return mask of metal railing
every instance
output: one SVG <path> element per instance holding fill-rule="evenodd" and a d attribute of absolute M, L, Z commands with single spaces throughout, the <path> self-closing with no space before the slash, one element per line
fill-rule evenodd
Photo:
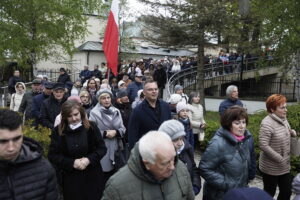
<path fill-rule="evenodd" d="M 10 95 L 8 90 L 8 86 L 3 86 L 5 87 L 0 87 L 0 107 L 7 107 L 8 103 L 10 100 Z M 71 73 L 69 75 L 71 79 L 72 80 L 76 80 L 79 76 L 80 71 L 75 71 L 77 72 Z M 54 76 L 56 77 L 50 77 L 49 76 L 48 81 L 52 82 L 56 82 L 56 81 L 58 78 L 58 76 Z M 25 85 L 27 88 L 31 88 L 26 86 L 29 86 L 33 83 L 31 82 L 26 82 Z"/>
<path fill-rule="evenodd" d="M 256 99 L 262 99 L 274 93 L 280 93 L 285 95 L 289 101 L 295 101 L 295 80 L 285 81 L 273 75 L 266 76 L 262 79 L 255 79 L 255 77 L 242 80 L 241 75 L 246 72 L 257 71 L 264 68 L 274 67 L 274 60 L 259 60 L 259 58 L 252 58 L 250 59 L 246 59 L 242 65 L 241 61 L 233 61 L 225 64 L 221 62 L 217 63 L 209 64 L 204 65 L 204 70 L 205 82 L 204 80 L 205 95 L 218 98 L 225 96 L 226 87 L 231 84 L 236 84 L 239 88 L 239 96 L 243 98 Z M 183 86 L 186 94 L 196 90 L 197 76 L 197 66 L 195 66 L 182 70 L 172 75 L 168 81 L 168 86 L 167 88 L 169 96 L 174 93 L 174 86 L 178 84 Z M 265 62 L 265 66 L 261 67 L 261 62 Z"/>

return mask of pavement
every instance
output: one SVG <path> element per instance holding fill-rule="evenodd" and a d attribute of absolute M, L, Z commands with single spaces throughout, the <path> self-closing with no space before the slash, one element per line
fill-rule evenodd
<path fill-rule="evenodd" d="M 250 188 L 251 187 L 256 187 L 262 189 L 263 189 L 263 183 L 261 177 L 258 176 L 253 180 L 249 183 Z M 196 151 L 194 156 L 195 158 L 196 165 L 198 166 L 199 162 L 201 158 L 199 150 L 198 152 Z M 202 190 L 203 188 L 202 188 L 200 193 L 196 196 L 195 200 L 202 200 L 203 194 L 203 190 Z M 277 189 L 274 199 L 276 199 L 279 191 L 278 188 Z M 291 200 L 294 199 L 295 195 L 296 194 L 292 194 Z M 202 182 L 202 187 L 203 187 L 204 181 L 205 180 L 201 178 Z"/>

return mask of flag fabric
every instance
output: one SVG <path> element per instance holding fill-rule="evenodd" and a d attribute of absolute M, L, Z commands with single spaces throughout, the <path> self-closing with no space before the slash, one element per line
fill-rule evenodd
<path fill-rule="evenodd" d="M 118 22 L 119 4 L 119 0 L 113 0 L 112 3 L 111 8 L 108 19 L 106 28 L 102 47 L 106 58 L 108 67 L 110 68 L 114 75 L 118 75 L 117 65 L 118 67 L 118 57 L 119 37 L 119 26 Z"/>

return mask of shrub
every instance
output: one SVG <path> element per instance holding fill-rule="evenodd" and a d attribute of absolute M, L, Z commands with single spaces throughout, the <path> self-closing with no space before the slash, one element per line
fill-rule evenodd
<path fill-rule="evenodd" d="M 48 128 L 40 126 L 36 129 L 35 127 L 31 126 L 26 123 L 23 128 L 23 132 L 25 136 L 31 138 L 40 143 L 43 149 L 43 154 L 46 158 L 48 154 L 48 149 L 50 144 L 51 138 L 50 140 L 51 130 Z"/>

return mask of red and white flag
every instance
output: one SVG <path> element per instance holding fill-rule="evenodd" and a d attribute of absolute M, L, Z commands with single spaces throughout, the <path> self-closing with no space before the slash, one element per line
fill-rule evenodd
<path fill-rule="evenodd" d="M 112 3 L 105 32 L 102 49 L 103 47 L 104 52 L 107 62 L 108 67 L 110 68 L 114 75 L 117 75 L 118 73 L 117 67 L 118 63 L 118 56 L 119 36 L 119 26 L 118 22 L 119 4 L 119 0 L 113 0 Z"/>

